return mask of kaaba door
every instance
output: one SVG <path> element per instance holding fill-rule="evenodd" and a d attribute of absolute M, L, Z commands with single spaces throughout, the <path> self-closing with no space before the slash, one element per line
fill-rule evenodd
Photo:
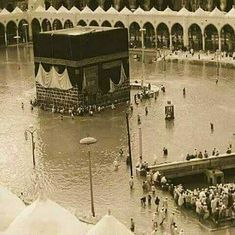
<path fill-rule="evenodd" d="M 87 105 L 91 105 L 96 104 L 96 97 L 98 89 L 98 66 L 91 66 L 89 67 L 85 67 L 84 70 L 85 75 L 86 79 L 86 93 L 85 102 Z"/>

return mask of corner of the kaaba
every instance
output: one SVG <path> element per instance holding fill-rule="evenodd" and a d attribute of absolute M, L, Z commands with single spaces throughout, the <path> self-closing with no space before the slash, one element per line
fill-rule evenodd
<path fill-rule="evenodd" d="M 41 107 L 50 109 L 54 106 L 61 108 L 67 108 L 94 105 L 105 106 L 125 102 L 130 100 L 130 84 L 129 63 L 128 40 L 128 30 L 124 28 L 88 27 L 78 27 L 54 31 L 41 32 L 33 37 L 36 91 L 38 103 Z"/>

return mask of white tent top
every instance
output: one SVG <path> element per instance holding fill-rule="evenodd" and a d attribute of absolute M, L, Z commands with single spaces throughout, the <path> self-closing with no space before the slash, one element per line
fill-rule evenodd
<path fill-rule="evenodd" d="M 174 15 L 175 13 L 175 11 L 174 11 L 168 7 L 161 13 L 164 15 Z"/>
<path fill-rule="evenodd" d="M 231 17 L 235 17 L 235 7 L 234 7 L 225 15 Z"/>
<path fill-rule="evenodd" d="M 161 11 L 159 11 L 154 7 L 153 6 L 149 12 L 148 10 L 148 13 L 153 14 L 161 14 Z"/>
<path fill-rule="evenodd" d="M 133 233 L 124 225 L 113 216 L 111 215 L 105 215 L 95 226 L 88 231 L 87 235 L 133 235 Z"/>
<path fill-rule="evenodd" d="M 4 8 L 0 13 L 0 15 L 6 15 L 11 13 L 8 11 L 8 10 Z"/>
<path fill-rule="evenodd" d="M 189 11 L 184 7 L 182 7 L 177 13 L 177 15 L 182 16 L 188 16 L 192 14 L 190 11 Z"/>
<path fill-rule="evenodd" d="M 69 10 L 65 7 L 62 5 L 58 10 L 57 12 L 60 13 L 69 13 Z"/>
<path fill-rule="evenodd" d="M 129 15 L 133 13 L 126 7 L 125 7 L 119 12 L 124 15 Z"/>
<path fill-rule="evenodd" d="M 147 13 L 139 6 L 134 12 L 133 14 L 137 14 L 142 15 Z"/>
<path fill-rule="evenodd" d="M 6 235 L 82 235 L 86 234 L 89 228 L 88 225 L 81 222 L 73 215 L 68 211 L 54 202 L 48 199 L 43 200 L 39 199 L 33 203 L 21 212 L 10 225 L 6 231 Z"/>
<path fill-rule="evenodd" d="M 77 7 L 73 6 L 70 10 L 71 13 L 79 13 L 80 11 Z"/>
<path fill-rule="evenodd" d="M 20 212 L 25 209 L 25 206 L 23 202 L 14 194 L 5 188 L 0 186 L 0 231 L 1 231 L 5 230 Z"/>
<path fill-rule="evenodd" d="M 92 13 L 93 13 L 93 12 L 87 5 L 82 9 L 81 13 L 85 14 L 89 13 L 87 14 Z"/>
<path fill-rule="evenodd" d="M 52 13 L 56 13 L 58 11 L 52 6 L 51 6 L 45 11 Z"/>
<path fill-rule="evenodd" d="M 12 14 L 23 13 L 23 11 L 18 7 L 16 7 L 12 12 Z"/>
<path fill-rule="evenodd" d="M 35 12 L 45 12 L 44 6 L 43 8 L 40 4 L 35 10 Z"/>
<path fill-rule="evenodd" d="M 200 6 L 194 13 L 195 16 L 208 16 L 208 12 L 204 11 Z"/>
<path fill-rule="evenodd" d="M 112 5 L 107 11 L 107 13 L 112 14 L 118 14 L 119 13 Z"/>
<path fill-rule="evenodd" d="M 217 17 L 219 17 L 224 16 L 224 12 L 220 11 L 216 6 L 211 13 L 210 11 L 210 16 Z"/>
<path fill-rule="evenodd" d="M 106 12 L 102 9 L 104 8 L 101 8 L 99 5 L 95 10 L 94 13 L 102 14 Z"/>

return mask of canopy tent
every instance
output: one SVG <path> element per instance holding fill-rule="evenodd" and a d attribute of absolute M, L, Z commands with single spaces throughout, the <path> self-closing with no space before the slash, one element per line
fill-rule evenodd
<path fill-rule="evenodd" d="M 62 5 L 58 10 L 57 12 L 60 13 L 69 13 L 70 12 L 67 8 Z"/>
<path fill-rule="evenodd" d="M 124 225 L 113 216 L 111 215 L 105 215 L 95 226 L 88 231 L 87 235 L 133 235 L 133 233 Z"/>
<path fill-rule="evenodd" d="M 45 8 L 40 5 L 35 9 L 35 12 L 45 12 Z"/>
<path fill-rule="evenodd" d="M 12 11 L 12 15 L 13 14 L 23 13 L 23 11 L 18 7 L 17 7 Z"/>
<path fill-rule="evenodd" d="M 46 72 L 43 68 L 41 64 L 39 66 L 38 72 L 36 77 L 36 81 L 42 86 L 46 88 L 56 88 L 62 90 L 68 90 L 72 88 L 74 88 L 73 87 L 70 81 L 67 69 L 66 67 L 64 71 L 62 74 L 59 74 L 56 70 L 54 66 L 52 66 L 52 69 L 48 72 Z"/>
<path fill-rule="evenodd" d="M 52 6 L 51 6 L 45 11 L 52 13 L 56 13 L 58 11 Z"/>
<path fill-rule="evenodd" d="M 0 231 L 4 231 L 10 224 L 21 211 L 25 209 L 25 206 L 23 202 L 14 194 L 5 188 L 1 186 L 0 187 Z"/>
<path fill-rule="evenodd" d="M 71 13 L 79 13 L 80 11 L 77 7 L 73 6 L 70 10 Z"/>
<path fill-rule="evenodd" d="M 158 11 L 155 7 L 152 7 L 150 11 L 147 12 L 150 14 L 161 14 L 162 11 Z"/>
<path fill-rule="evenodd" d="M 231 17 L 235 17 L 235 8 L 233 7 L 226 15 L 226 16 Z"/>
<path fill-rule="evenodd" d="M 204 11 L 200 6 L 194 13 L 193 15 L 196 16 L 201 16 L 199 17 L 204 16 L 208 16 L 208 12 Z"/>
<path fill-rule="evenodd" d="M 126 7 L 126 6 L 119 12 L 123 15 L 129 15 L 133 13 Z"/>
<path fill-rule="evenodd" d="M 56 203 L 48 199 L 38 199 L 33 203 L 21 212 L 10 225 L 6 231 L 5 235 L 83 235 L 87 233 L 90 227 L 84 223 L 80 222 L 77 218 L 68 211 Z"/>
<path fill-rule="evenodd" d="M 188 16 L 192 14 L 190 11 L 189 11 L 184 7 L 183 7 L 178 11 L 177 15 L 182 16 Z"/>
<path fill-rule="evenodd" d="M 175 11 L 174 11 L 168 7 L 161 13 L 164 15 L 174 15 L 175 13 Z"/>
<path fill-rule="evenodd" d="M 98 14 L 96 13 L 100 14 L 104 14 L 106 12 L 103 10 L 104 9 L 99 6 L 95 9 L 94 13 Z"/>
<path fill-rule="evenodd" d="M 133 14 L 141 15 L 148 14 L 139 6 L 134 12 Z"/>
<path fill-rule="evenodd" d="M 8 10 L 4 8 L 0 13 L 0 15 L 6 15 L 11 13 L 8 11 Z"/>
<path fill-rule="evenodd" d="M 217 17 L 219 17 L 224 16 L 224 12 L 220 11 L 216 6 L 212 12 L 210 12 L 210 16 Z"/>
<path fill-rule="evenodd" d="M 82 11 L 80 12 L 83 14 L 89 14 L 94 12 L 86 5 Z"/>
<path fill-rule="evenodd" d="M 107 11 L 108 14 L 118 14 L 119 13 L 112 5 Z"/>

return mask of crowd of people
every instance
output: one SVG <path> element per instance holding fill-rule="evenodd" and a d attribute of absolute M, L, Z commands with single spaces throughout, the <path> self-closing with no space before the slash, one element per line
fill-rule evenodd
<path fill-rule="evenodd" d="M 185 189 L 181 184 L 174 187 L 173 194 L 174 199 L 178 206 L 181 207 L 192 210 L 196 213 L 200 221 L 210 219 L 217 224 L 226 221 L 230 221 L 235 222 L 235 183 L 229 183 L 227 184 L 218 184 L 215 186 L 210 186 L 206 188 L 199 189 L 199 188 L 193 190 Z"/>

